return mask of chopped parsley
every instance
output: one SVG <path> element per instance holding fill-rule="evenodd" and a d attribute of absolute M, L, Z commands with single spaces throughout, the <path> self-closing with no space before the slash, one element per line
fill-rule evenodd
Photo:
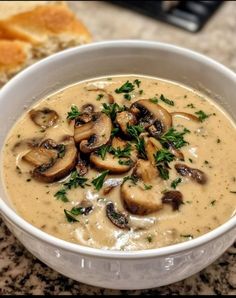
<path fill-rule="evenodd" d="M 196 108 L 192 103 L 190 105 L 189 103 L 186 107 L 192 108 L 192 109 Z"/>
<path fill-rule="evenodd" d="M 118 94 L 123 93 L 127 93 L 132 92 L 135 88 L 134 84 L 130 83 L 132 82 L 126 81 L 126 83 L 125 83 L 119 88 L 115 89 L 115 92 Z"/>
<path fill-rule="evenodd" d="M 152 185 L 150 185 L 144 184 L 144 190 L 148 190 L 152 189 Z"/>
<path fill-rule="evenodd" d="M 139 94 L 142 95 L 143 94 L 143 90 L 139 90 Z"/>
<path fill-rule="evenodd" d="M 100 101 L 104 96 L 104 94 L 98 94 L 97 98 L 95 99 L 98 101 Z"/>
<path fill-rule="evenodd" d="M 216 200 L 214 200 L 209 203 L 213 206 L 214 206 L 216 202 Z"/>
<path fill-rule="evenodd" d="M 56 192 L 54 196 L 55 197 L 59 200 L 63 201 L 64 202 L 69 202 L 67 195 L 67 192 L 65 188 L 62 188 L 62 189 Z"/>
<path fill-rule="evenodd" d="M 64 208 L 64 212 L 68 222 L 70 223 L 75 222 L 79 222 L 79 220 L 75 218 L 73 213 L 72 212 L 65 209 Z"/>
<path fill-rule="evenodd" d="M 54 198 L 55 197 L 59 200 L 63 201 L 64 202 L 68 202 L 67 191 L 73 188 L 81 187 L 84 188 L 85 186 L 88 179 L 83 177 L 80 177 L 77 172 L 78 171 L 73 171 L 70 176 L 69 180 L 63 184 L 63 185 L 62 189 L 61 189 L 54 194 Z"/>
<path fill-rule="evenodd" d="M 113 137 L 118 133 L 119 133 L 120 130 L 119 127 L 114 127 L 111 132 L 111 137 Z"/>
<path fill-rule="evenodd" d="M 144 139 L 139 137 L 139 134 L 143 132 L 144 132 L 144 128 L 142 126 L 138 125 L 127 125 L 127 132 L 134 140 L 136 144 L 135 143 L 136 149 L 137 149 L 139 154 L 142 158 L 146 159 L 145 143 Z"/>
<path fill-rule="evenodd" d="M 131 99 L 131 95 L 127 93 L 123 95 L 125 96 L 124 97 L 125 99 L 130 101 Z"/>
<path fill-rule="evenodd" d="M 168 163 L 174 160 L 175 156 L 170 152 L 166 149 L 162 149 L 158 151 L 157 151 L 155 155 L 154 154 L 155 160 L 157 164 L 162 162 L 167 163 Z"/>
<path fill-rule="evenodd" d="M 169 171 L 165 165 L 161 164 L 157 165 L 158 170 L 161 178 L 164 180 L 168 180 L 169 178 Z"/>
<path fill-rule="evenodd" d="M 208 115 L 204 112 L 201 110 L 198 111 L 194 113 L 199 117 L 197 118 L 201 121 L 199 122 L 202 122 L 207 119 L 210 115 Z"/>
<path fill-rule="evenodd" d="M 59 144 L 58 146 L 57 144 L 58 158 L 63 158 L 65 156 L 65 152 L 66 148 L 64 144 Z"/>
<path fill-rule="evenodd" d="M 137 79 L 136 79 L 132 82 L 139 88 L 140 87 L 141 81 Z"/>
<path fill-rule="evenodd" d="M 132 160 L 131 159 L 125 160 L 120 160 L 119 158 L 118 162 L 120 165 L 124 165 L 128 166 L 132 164 Z"/>
<path fill-rule="evenodd" d="M 161 93 L 160 100 L 162 101 L 169 105 L 174 106 L 174 101 L 171 100 L 167 98 L 162 94 Z"/>
<path fill-rule="evenodd" d="M 147 236 L 147 240 L 150 244 L 153 240 L 153 239 L 152 235 L 149 235 Z"/>
<path fill-rule="evenodd" d="M 174 146 L 177 150 L 178 149 L 188 144 L 188 142 L 184 140 L 184 136 L 185 134 L 190 132 L 188 129 L 184 128 L 185 129 L 181 132 L 180 132 L 173 128 L 170 128 L 160 139 L 161 144 L 165 146 L 166 144 L 168 147 L 168 143 L 171 142 Z"/>
<path fill-rule="evenodd" d="M 177 185 L 182 182 L 182 179 L 180 178 L 176 178 L 178 179 L 173 180 L 171 184 L 171 187 L 175 189 L 176 189 Z"/>
<path fill-rule="evenodd" d="M 194 239 L 192 238 L 194 238 L 193 235 L 189 234 L 185 235 L 181 234 L 180 236 L 186 238 Z"/>
<path fill-rule="evenodd" d="M 103 103 L 103 107 L 102 112 L 104 113 L 111 118 L 112 121 L 114 121 L 116 117 L 117 112 L 121 112 L 125 110 L 125 106 L 120 106 L 116 103 L 111 104 Z"/>
<path fill-rule="evenodd" d="M 116 148 L 112 147 L 111 148 L 110 152 L 114 154 L 115 157 L 119 158 L 130 157 L 131 153 L 131 149 L 132 147 L 130 143 L 128 143 L 124 148 L 124 149 L 119 148 L 121 147 Z"/>
<path fill-rule="evenodd" d="M 97 191 L 98 191 L 102 188 L 104 181 L 104 180 L 106 176 L 109 172 L 109 170 L 105 170 L 107 171 L 103 171 L 102 173 L 92 180 L 92 183 Z"/>
<path fill-rule="evenodd" d="M 71 110 L 72 111 L 68 112 L 67 117 L 67 119 L 72 120 L 73 120 L 78 117 L 81 113 L 79 111 L 77 106 L 73 105 L 72 107 L 71 105 Z"/>
<path fill-rule="evenodd" d="M 152 98 L 149 98 L 149 101 L 153 103 L 157 104 L 159 100 L 158 99 L 156 96 Z"/>
<path fill-rule="evenodd" d="M 123 179 L 123 183 L 127 181 L 127 180 L 131 180 L 134 185 L 136 185 L 138 181 L 138 178 L 135 176 L 125 176 Z"/>

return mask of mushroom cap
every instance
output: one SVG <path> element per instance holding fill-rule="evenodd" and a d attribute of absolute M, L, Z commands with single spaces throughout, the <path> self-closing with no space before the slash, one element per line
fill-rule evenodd
<path fill-rule="evenodd" d="M 126 134 L 127 134 L 127 125 L 135 125 L 137 122 L 137 120 L 133 113 L 132 113 L 128 111 L 123 111 L 118 113 L 117 112 L 116 118 L 116 122 L 120 127 L 123 133 Z"/>
<path fill-rule="evenodd" d="M 48 108 L 44 108 L 41 110 L 36 110 L 32 109 L 29 113 L 29 115 L 31 119 L 34 123 L 42 128 L 42 129 L 46 129 L 50 127 L 55 125 L 57 122 L 59 117 L 57 113 L 55 111 Z"/>
<path fill-rule="evenodd" d="M 64 142 L 65 146 L 65 154 L 62 158 L 58 158 L 53 162 L 50 164 L 44 164 L 40 166 L 35 168 L 32 173 L 32 176 L 36 179 L 40 181 L 49 183 L 57 181 L 65 177 L 72 171 L 75 166 L 77 162 L 77 150 L 74 141 L 73 137 L 70 136 L 66 138 Z"/>
<path fill-rule="evenodd" d="M 161 106 L 157 104 L 151 102 L 147 99 L 142 99 L 135 102 L 131 105 L 130 111 L 134 113 L 138 118 L 141 117 L 145 127 L 149 127 L 150 126 L 157 121 L 161 122 L 161 123 L 163 127 L 163 133 L 169 130 L 172 125 L 172 117 L 170 113 L 165 109 Z"/>
<path fill-rule="evenodd" d="M 161 197 L 155 192 L 151 189 L 147 191 L 143 189 L 140 185 L 134 185 L 131 181 L 127 180 L 122 185 L 120 191 L 123 202 L 127 210 L 133 214 L 142 215 L 146 215 L 157 211 L 161 209 L 163 206 L 161 199 Z"/>
<path fill-rule="evenodd" d="M 98 112 L 100 113 L 94 113 L 91 121 L 88 122 L 84 124 L 80 124 L 79 126 L 75 125 L 75 129 L 74 136 L 76 144 L 80 144 L 80 150 L 84 153 L 90 153 L 94 151 L 101 146 L 105 144 L 109 141 L 111 135 L 112 125 L 111 119 L 106 115 L 106 114 Z"/>

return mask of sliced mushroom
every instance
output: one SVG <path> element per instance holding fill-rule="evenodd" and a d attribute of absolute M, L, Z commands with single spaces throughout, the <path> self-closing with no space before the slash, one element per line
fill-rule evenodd
<path fill-rule="evenodd" d="M 147 137 L 145 144 L 145 148 L 148 159 L 154 167 L 156 164 L 155 157 L 153 156 L 157 153 L 156 152 L 162 149 L 162 146 L 160 142 L 152 137 L 148 138 Z"/>
<path fill-rule="evenodd" d="M 54 150 L 47 149 L 42 147 L 37 147 L 39 148 L 34 148 L 27 153 L 22 157 L 23 160 L 31 164 L 32 165 L 37 167 L 42 165 L 43 164 L 49 164 L 53 162 L 58 156 L 58 151 Z"/>
<path fill-rule="evenodd" d="M 170 114 L 174 117 L 178 117 L 183 118 L 190 121 L 200 122 L 199 118 L 196 116 L 192 114 L 184 112 L 173 112 Z"/>
<path fill-rule="evenodd" d="M 168 141 L 164 144 L 166 145 L 168 150 L 179 160 L 183 161 L 185 160 L 184 158 L 184 154 L 178 149 L 176 149 L 173 143 L 169 141 Z"/>
<path fill-rule="evenodd" d="M 52 162 L 48 164 L 43 164 L 35 168 L 32 173 L 32 176 L 36 179 L 40 181 L 49 183 L 57 181 L 65 177 L 72 171 L 75 166 L 77 162 L 77 149 L 76 149 L 73 137 L 68 137 L 64 139 L 65 150 L 65 154 L 62 158 L 58 158 Z"/>
<path fill-rule="evenodd" d="M 165 129 L 161 121 L 157 120 L 152 124 L 152 125 L 148 127 L 148 130 L 151 136 L 155 137 L 155 138 L 159 139 L 163 133 L 164 133 Z"/>
<path fill-rule="evenodd" d="M 135 125 L 137 122 L 137 120 L 133 113 L 127 111 L 123 111 L 118 113 L 117 112 L 116 118 L 116 122 L 120 127 L 123 133 L 126 134 L 127 134 L 127 126 L 130 125 Z"/>
<path fill-rule="evenodd" d="M 176 171 L 182 176 L 187 176 L 191 178 L 193 180 L 200 184 L 205 184 L 207 182 L 207 178 L 206 174 L 202 171 L 198 169 L 188 167 L 187 165 L 183 164 L 176 164 L 175 167 Z"/>
<path fill-rule="evenodd" d="M 155 104 L 146 99 L 142 99 L 137 101 L 131 105 L 130 111 L 139 119 L 139 123 L 143 124 L 141 125 L 147 128 L 156 123 L 160 122 L 163 128 L 163 133 L 169 130 L 169 129 L 172 125 L 172 118 L 170 113 L 165 109 L 161 106 L 157 104 Z"/>
<path fill-rule="evenodd" d="M 84 153 L 90 153 L 108 142 L 110 138 L 111 134 L 112 125 L 111 120 L 108 116 L 103 113 L 94 113 L 93 116 L 92 120 L 87 123 L 78 125 L 76 123 L 75 128 L 74 137 L 76 144 L 80 144 L 80 150 Z"/>
<path fill-rule="evenodd" d="M 106 195 L 112 191 L 113 189 L 122 184 L 123 179 L 117 178 L 110 178 L 112 179 L 108 179 L 104 182 L 103 187 L 103 194 Z"/>
<path fill-rule="evenodd" d="M 119 159 L 115 157 L 111 153 L 107 153 L 104 159 L 96 153 L 94 151 L 92 154 L 91 152 L 90 159 L 91 162 L 97 169 L 102 170 L 109 170 L 111 174 L 112 173 L 120 174 L 129 171 L 132 167 L 134 163 L 133 162 L 130 158 L 119 158 Z"/>
<path fill-rule="evenodd" d="M 34 123 L 42 128 L 42 129 L 46 129 L 53 126 L 57 123 L 59 116 L 55 111 L 48 108 L 44 108 L 41 110 L 36 110 L 32 109 L 29 113 L 29 115 L 31 119 Z"/>
<path fill-rule="evenodd" d="M 180 205 L 183 204 L 183 196 L 181 192 L 177 191 L 169 191 L 165 192 L 162 198 L 162 203 L 165 204 L 170 204 L 172 207 L 173 211 L 179 210 Z"/>
<path fill-rule="evenodd" d="M 138 159 L 138 160 L 134 169 L 133 174 L 134 176 L 139 178 L 143 180 L 144 183 L 149 183 L 153 180 L 157 178 L 159 176 L 156 167 L 153 166 L 150 161 L 146 160 Z"/>
<path fill-rule="evenodd" d="M 81 157 L 81 153 L 78 153 L 78 157 L 76 167 L 77 173 L 78 171 L 79 176 L 83 176 L 87 174 L 88 170 L 88 164 L 87 160 L 86 160 Z"/>
<path fill-rule="evenodd" d="M 129 229 L 129 221 L 127 216 L 126 215 L 115 210 L 114 204 L 111 202 L 109 202 L 106 206 L 106 214 L 108 218 L 113 224 L 119 228 L 124 229 Z"/>
<path fill-rule="evenodd" d="M 124 203 L 126 209 L 133 214 L 140 215 L 146 215 L 160 210 L 163 206 L 162 202 L 160 197 L 158 197 L 156 192 L 151 189 L 147 191 L 143 187 L 143 183 L 150 183 L 152 184 L 155 179 L 158 175 L 156 168 L 154 168 L 150 162 L 151 161 L 139 160 L 138 161 L 134 170 L 133 175 L 139 179 L 136 184 L 128 178 L 122 185 L 120 189 L 121 197 Z"/>
<path fill-rule="evenodd" d="M 21 153 L 28 150 L 39 146 L 39 145 L 42 141 L 42 139 L 44 138 L 40 137 L 39 138 L 25 139 L 18 142 L 14 145 L 12 149 L 13 153 L 17 153 L 15 154 Z"/>

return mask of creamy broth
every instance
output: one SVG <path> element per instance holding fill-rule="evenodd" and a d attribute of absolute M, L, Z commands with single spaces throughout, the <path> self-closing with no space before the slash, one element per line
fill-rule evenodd
<path fill-rule="evenodd" d="M 236 200 L 236 156 L 235 152 L 236 144 L 236 129 L 230 118 L 217 106 L 209 99 L 195 91 L 175 83 L 150 77 L 138 76 L 116 76 L 109 78 L 100 78 L 75 84 L 48 96 L 37 103 L 32 109 L 39 110 L 46 108 L 56 111 L 59 117 L 55 125 L 45 129 L 36 125 L 29 116 L 28 112 L 21 117 L 10 132 L 5 144 L 3 152 L 3 173 L 6 190 L 17 212 L 31 224 L 48 233 L 64 240 L 96 248 L 119 250 L 137 250 L 161 247 L 181 242 L 195 238 L 212 230 L 225 222 L 235 214 Z M 169 173 L 169 179 L 160 176 L 160 167 L 148 167 L 148 174 L 151 178 L 145 182 L 139 177 L 136 181 L 126 180 L 123 184 L 130 193 L 131 198 L 137 198 L 141 189 L 143 199 L 147 201 L 152 197 L 156 200 L 155 204 L 160 206 L 152 212 L 146 211 L 142 214 L 137 214 L 133 207 L 127 208 L 121 196 L 121 184 L 124 177 L 131 176 L 135 167 L 122 174 L 116 174 L 108 173 L 105 177 L 103 187 L 97 191 L 91 181 L 105 170 L 98 171 L 94 166 L 89 165 L 89 171 L 82 177 L 88 179 L 83 188 L 79 186 L 71 189 L 66 189 L 67 202 L 62 201 L 64 195 L 54 197 L 58 191 L 65 189 L 65 183 L 69 181 L 68 175 L 61 180 L 53 183 L 39 181 L 31 176 L 32 165 L 21 159 L 30 149 L 24 140 L 41 140 L 52 139 L 59 144 L 64 135 L 74 136 L 74 122 L 67 119 L 68 113 L 74 105 L 81 111 L 84 104 L 93 104 L 97 113 L 103 109 L 103 104 L 111 102 L 113 96 L 117 105 L 130 107 L 134 102 L 144 99 L 153 104 L 158 104 L 169 112 L 184 112 L 200 117 L 202 121 L 191 120 L 183 114 L 172 116 L 173 122 L 172 127 L 180 132 L 184 132 L 183 136 L 186 143 L 179 149 L 184 157 L 184 161 L 179 160 L 176 156 L 170 155 L 169 169 L 166 164 L 160 163 Z M 193 175 L 183 175 L 174 168 L 178 163 L 202 171 L 207 178 L 206 182 L 193 179 Z M 123 227 L 118 227 L 108 218 L 106 210 L 108 202 L 113 202 L 115 210 L 127 220 Z M 163 203 L 163 198 L 170 190 L 182 195 L 182 199 L 175 204 Z M 78 206 L 84 201 L 90 208 L 86 214 L 77 215 L 70 212 L 72 208 Z M 129 92 L 115 92 L 128 81 L 133 84 L 133 90 Z M 111 182 L 118 185 L 104 195 L 104 190 Z M 152 180 L 155 175 L 152 171 L 156 171 L 158 177 Z M 132 150 L 136 148 L 132 141 Z M 143 133 L 145 142 L 147 136 Z M 67 216 L 63 210 L 68 210 Z"/>

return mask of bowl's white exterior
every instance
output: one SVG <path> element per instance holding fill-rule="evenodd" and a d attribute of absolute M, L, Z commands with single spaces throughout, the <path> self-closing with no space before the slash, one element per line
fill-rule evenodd
<path fill-rule="evenodd" d="M 162 43 L 141 41 L 130 41 L 126 40 L 96 43 L 68 50 L 47 58 L 23 71 L 4 86 L 0 93 L 0 109 L 1 113 L 0 122 L 0 144 L 1 148 L 9 130 L 23 111 L 25 106 L 28 106 L 43 96 L 72 83 L 97 76 L 132 73 L 150 75 L 180 82 L 206 93 L 211 92 L 217 102 L 221 104 L 235 120 L 236 110 L 235 92 L 236 88 L 236 76 L 233 72 L 216 62 L 206 57 L 188 50 Z M 6 223 L 9 228 L 30 252 L 49 266 L 61 273 L 71 278 L 88 284 L 115 289 L 141 289 L 162 286 L 181 280 L 199 271 L 217 259 L 234 241 L 236 237 L 236 217 L 232 218 L 228 222 L 211 232 L 191 241 L 159 249 L 133 252 L 125 252 L 107 251 L 84 247 L 58 239 L 47 234 L 34 227 L 19 217 L 11 207 L 4 190 L 2 178 L 0 184 L 0 210 Z"/>

